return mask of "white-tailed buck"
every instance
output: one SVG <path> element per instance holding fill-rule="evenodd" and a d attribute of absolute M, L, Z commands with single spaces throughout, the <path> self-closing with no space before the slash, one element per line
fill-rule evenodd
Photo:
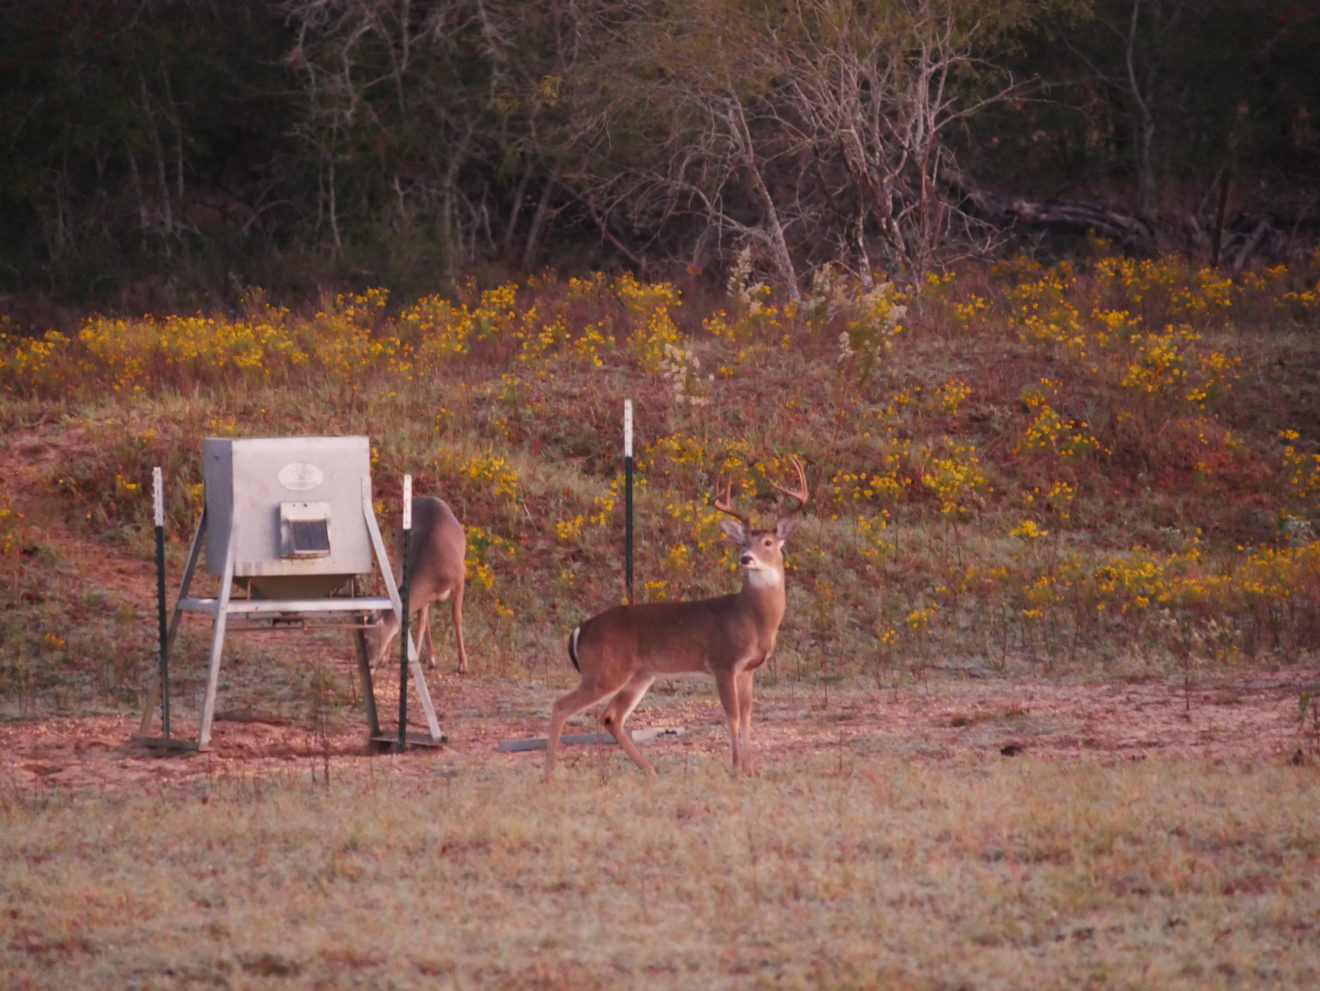
<path fill-rule="evenodd" d="M 780 493 L 778 521 L 772 529 L 753 529 L 747 517 L 735 513 L 730 502 L 731 482 L 712 500 L 713 507 L 734 518 L 720 523 L 724 534 L 739 547 L 742 583 L 739 592 L 703 600 L 620 605 L 599 614 L 575 628 L 568 641 L 569 658 L 582 675 L 578 686 L 555 702 L 550 723 L 544 779 L 550 781 L 563 727 L 568 719 L 594 703 L 610 697 L 600 720 L 627 754 L 650 777 L 656 772 L 628 735 L 625 722 L 658 675 L 710 674 L 716 682 L 731 742 L 733 774 L 751 773 L 750 740 L 754 672 L 772 653 L 786 605 L 783 544 L 793 525 L 792 514 L 808 503 L 808 487 L 802 462 L 791 459 L 799 481 L 794 491 L 772 483 Z M 785 511 L 784 496 L 797 500 L 797 507 Z"/>
<path fill-rule="evenodd" d="M 420 613 L 416 634 L 419 654 L 432 669 L 436 666 L 429 619 L 430 607 L 433 602 L 450 601 L 457 646 L 459 672 L 467 673 L 468 665 L 463 636 L 462 609 L 466 574 L 465 567 L 466 540 L 461 526 L 448 505 L 439 498 L 424 496 L 413 500 L 408 556 L 407 581 L 410 613 Z M 399 630 L 399 622 L 391 612 L 368 630 L 373 667 L 381 661 Z"/>

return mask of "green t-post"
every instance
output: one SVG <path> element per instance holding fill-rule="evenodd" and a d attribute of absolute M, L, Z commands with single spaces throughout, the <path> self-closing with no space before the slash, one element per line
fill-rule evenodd
<path fill-rule="evenodd" d="M 632 449 L 633 413 L 631 400 L 625 400 L 624 409 L 624 458 L 625 480 L 625 571 L 627 602 L 631 604 L 634 598 L 633 553 L 634 540 L 633 529 L 633 471 L 634 467 Z"/>
<path fill-rule="evenodd" d="M 161 694 L 162 732 L 165 739 L 170 739 L 170 717 L 168 661 L 167 607 L 166 601 L 163 490 L 162 469 L 156 466 L 153 470 L 153 503 L 157 580 L 157 603 L 159 646 L 159 673 Z"/>
<path fill-rule="evenodd" d="M 405 475 L 403 481 L 402 536 L 400 597 L 401 601 L 400 634 L 401 647 L 398 736 L 396 748 L 400 751 L 407 749 L 406 731 L 407 721 L 407 680 L 410 648 L 409 615 L 409 552 L 411 524 L 412 479 L 410 475 Z"/>

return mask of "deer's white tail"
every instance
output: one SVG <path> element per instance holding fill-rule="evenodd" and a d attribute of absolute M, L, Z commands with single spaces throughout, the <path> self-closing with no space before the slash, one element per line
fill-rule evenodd
<path fill-rule="evenodd" d="M 567 646 L 568 650 L 569 658 L 575 669 L 580 673 L 581 671 L 581 664 L 578 656 L 577 649 L 578 640 L 582 629 L 581 624 L 573 629 L 570 635 Z"/>

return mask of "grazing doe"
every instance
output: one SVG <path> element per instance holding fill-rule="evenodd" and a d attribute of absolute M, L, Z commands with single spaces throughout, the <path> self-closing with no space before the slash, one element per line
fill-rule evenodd
<path fill-rule="evenodd" d="M 731 482 L 711 504 L 734 519 L 721 522 L 723 533 L 739 548 L 742 584 L 739 592 L 702 600 L 619 605 L 599 614 L 575 628 L 568 641 L 569 658 L 582 676 L 578 686 L 555 702 L 552 710 L 544 775 L 550 781 L 563 726 L 570 717 L 598 701 L 611 697 L 600 720 L 632 760 L 651 778 L 656 772 L 627 734 L 625 722 L 658 675 L 710 674 L 716 683 L 731 742 L 733 774 L 751 773 L 750 738 L 754 672 L 772 653 L 786 607 L 783 544 L 795 521 L 784 509 L 784 496 L 797 500 L 795 512 L 808 504 L 808 487 L 802 462 L 792 457 L 799 484 L 793 491 L 772 483 L 780 493 L 778 522 L 772 529 L 753 529 L 747 517 L 735 513 L 730 503 Z"/>
<path fill-rule="evenodd" d="M 457 646 L 459 673 L 467 673 L 468 665 L 463 636 L 462 607 L 466 575 L 465 566 L 466 541 L 464 531 L 448 505 L 438 497 L 424 496 L 412 501 L 412 521 L 408 551 L 407 582 L 410 614 L 420 613 L 417 631 L 418 650 L 430 668 L 436 666 L 429 619 L 430 607 L 433 602 L 450 601 Z M 399 630 L 399 622 L 392 612 L 369 628 L 371 665 L 379 664 Z"/>

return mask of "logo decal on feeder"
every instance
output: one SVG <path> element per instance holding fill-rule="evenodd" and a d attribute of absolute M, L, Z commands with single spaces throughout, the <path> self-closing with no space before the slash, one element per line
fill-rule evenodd
<path fill-rule="evenodd" d="M 294 462 L 285 465 L 278 473 L 278 481 L 286 489 L 292 491 L 308 491 L 321 485 L 324 480 L 324 471 L 314 464 L 302 462 Z"/>

